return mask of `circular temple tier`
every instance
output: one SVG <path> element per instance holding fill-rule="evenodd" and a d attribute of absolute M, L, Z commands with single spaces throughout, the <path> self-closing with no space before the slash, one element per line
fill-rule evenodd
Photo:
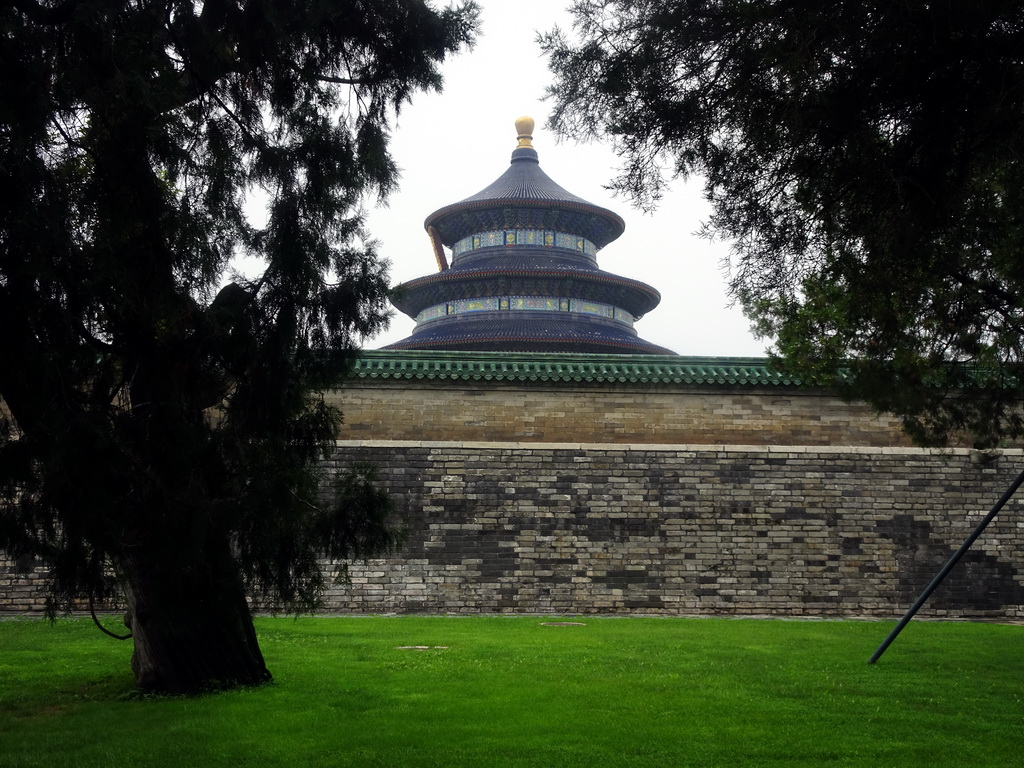
<path fill-rule="evenodd" d="M 598 269 L 596 252 L 621 235 L 625 226 L 620 216 L 568 192 L 544 174 L 532 143 L 533 119 L 525 117 L 516 120 L 517 142 L 508 170 L 478 194 L 437 210 L 425 219 L 425 227 L 433 240 L 440 272 L 396 286 L 391 300 L 397 308 L 417 321 L 412 335 L 386 348 L 485 351 L 581 352 L 670 355 L 674 352 L 639 338 L 632 324 L 660 303 L 660 294 L 649 285 Z M 451 263 L 445 258 L 443 247 L 451 251 Z"/>

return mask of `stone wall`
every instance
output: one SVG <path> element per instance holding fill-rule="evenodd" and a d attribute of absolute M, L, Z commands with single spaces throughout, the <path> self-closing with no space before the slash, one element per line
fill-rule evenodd
<path fill-rule="evenodd" d="M 902 613 L 1013 480 L 1024 462 L 1022 450 L 1008 450 L 991 462 L 971 451 L 856 447 L 375 442 L 340 442 L 335 465 L 370 459 L 380 465 L 383 484 L 392 490 L 411 533 L 404 549 L 394 557 L 351 567 L 351 585 L 331 588 L 328 609 L 361 612 L 515 612 L 896 617 Z M 1011 501 L 921 613 L 932 616 L 1024 620 L 1024 520 L 1021 500 Z M 19 575 L 9 562 L 0 560 L 0 612 L 42 611 L 41 574 Z"/>
<path fill-rule="evenodd" d="M 891 418 L 775 375 L 759 360 L 596 356 L 391 353 L 368 353 L 358 376 L 329 398 L 345 412 L 335 464 L 368 459 L 380 464 L 383 483 L 397 498 L 411 534 L 399 556 L 352 567 L 352 584 L 331 589 L 328 608 L 351 611 L 511 612 L 889 616 L 901 614 L 1024 466 L 1024 452 L 1015 449 L 990 462 L 972 451 L 912 449 Z M 1022 502 L 1013 501 L 924 609 L 932 616 L 1024 618 Z M 25 574 L 0 557 L 0 612 L 40 612 L 45 604 L 40 572 Z"/>
<path fill-rule="evenodd" d="M 1012 482 L 1024 460 L 1021 450 L 987 462 L 967 450 L 820 448 L 807 447 L 401 443 L 341 443 L 336 463 L 370 459 L 381 464 L 384 484 L 395 492 L 412 534 L 399 556 L 352 567 L 352 585 L 332 588 L 330 607 L 361 612 L 508 612 L 778 615 L 892 617 L 900 615 Z M 1024 619 L 1024 523 L 1021 500 L 1008 504 L 920 615 Z"/>
<path fill-rule="evenodd" d="M 0 613 L 42 613 L 46 606 L 46 594 L 42 585 L 42 579 L 45 575 L 45 570 L 33 568 L 29 561 L 15 562 L 0 552 Z"/>
<path fill-rule="evenodd" d="M 350 381 L 329 399 L 345 413 L 340 439 L 444 440 L 451 441 L 781 445 L 810 445 L 897 446 L 910 444 L 894 418 L 876 415 L 865 403 L 851 403 L 826 393 L 791 387 L 766 387 L 611 384 L 505 384 L 483 381 L 472 383 L 437 380 L 391 380 Z"/>

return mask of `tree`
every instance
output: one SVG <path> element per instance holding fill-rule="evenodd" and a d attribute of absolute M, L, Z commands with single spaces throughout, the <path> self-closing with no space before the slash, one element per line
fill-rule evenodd
<path fill-rule="evenodd" d="M 423 0 L 269 2 L 264 0 L 6 0 L 0 9 L 0 321 L 0 396 L 6 409 L 0 450 L 0 546 L 17 558 L 38 558 L 51 567 L 53 609 L 123 590 L 134 647 L 133 668 L 142 689 L 171 692 L 260 683 L 270 679 L 254 634 L 247 594 L 293 609 L 314 606 L 325 580 L 317 557 L 358 558 L 388 549 L 397 534 L 385 522 L 390 502 L 363 466 L 330 481 L 318 470 L 332 445 L 340 417 L 321 397 L 351 364 L 360 338 L 387 322 L 387 270 L 362 228 L 359 204 L 367 193 L 387 194 L 398 176 L 387 150 L 390 116 L 418 90 L 440 88 L 439 63 L 472 40 L 477 20 L 474 2 L 437 12 Z M 259 279 L 223 283 L 234 255 L 258 255 L 266 265 Z M 245 214 L 247 196 L 260 188 L 268 197 L 266 224 L 254 225 Z"/>
<path fill-rule="evenodd" d="M 1013 0 L 979 0 L 969 3 L 910 0 L 816 2 L 812 0 L 580 0 L 573 5 L 578 40 L 557 29 L 541 37 L 556 79 L 548 94 L 554 101 L 552 124 L 562 134 L 611 137 L 626 164 L 613 186 L 646 206 L 654 205 L 667 179 L 703 173 L 712 213 L 705 230 L 732 240 L 730 287 L 761 334 L 774 337 L 780 365 L 806 380 L 827 384 L 900 416 L 911 435 L 923 443 L 941 443 L 962 430 L 983 446 L 1024 434 L 1020 403 L 1024 390 L 1024 117 L 1024 6 Z"/>

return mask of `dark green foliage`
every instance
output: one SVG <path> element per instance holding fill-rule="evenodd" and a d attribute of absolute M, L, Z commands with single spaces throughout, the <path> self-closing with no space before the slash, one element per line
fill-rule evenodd
<path fill-rule="evenodd" d="M 679 0 L 668 2 L 583 0 L 574 4 L 579 43 L 556 31 L 542 38 L 555 74 L 553 123 L 562 133 L 611 136 L 627 165 L 614 185 L 649 207 L 669 177 L 702 173 L 713 211 L 708 230 L 733 241 L 732 289 L 762 334 L 775 337 L 783 365 L 798 376 L 834 386 L 901 416 L 914 438 L 927 443 L 942 443 L 952 431 L 967 430 L 980 445 L 1024 434 L 1019 406 L 1024 372 L 1024 261 L 1020 253 L 1024 237 L 1024 6 L 1012 0 L 938 3 L 915 0 L 822 3 L 811 0 Z"/>
<path fill-rule="evenodd" d="M 323 583 L 316 556 L 325 551 L 342 560 L 388 550 L 396 535 L 383 523 L 389 502 L 360 468 L 327 505 L 318 468 L 329 452 L 341 416 L 321 399 L 350 366 L 360 339 L 381 329 L 387 320 L 387 270 L 362 228 L 359 206 L 368 194 L 386 195 L 398 176 L 387 150 L 390 117 L 416 90 L 439 88 L 438 64 L 473 39 L 476 10 L 472 3 L 439 12 L 420 0 L 316 0 L 300 3 L 241 0 L 122 2 L 118 0 L 11 1 L 0 6 L 0 370 L 0 397 L 8 410 L 0 444 L 0 546 L 15 556 L 52 564 L 54 608 L 111 592 L 111 575 L 128 596 L 138 652 L 141 621 L 180 627 L 192 620 L 180 614 L 198 594 L 235 604 L 239 616 L 223 618 L 225 626 L 247 623 L 243 589 L 287 607 L 312 607 Z M 260 278 L 222 285 L 232 257 L 257 256 L 266 264 Z M 268 217 L 264 226 L 251 225 L 243 209 L 253 191 L 266 193 Z M 219 620 L 213 610 L 193 632 L 198 638 Z M 163 680 L 150 687 L 188 689 Z"/>

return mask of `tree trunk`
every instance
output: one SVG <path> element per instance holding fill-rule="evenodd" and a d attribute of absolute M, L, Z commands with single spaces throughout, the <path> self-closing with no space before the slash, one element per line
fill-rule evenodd
<path fill-rule="evenodd" d="M 170 694 L 192 694 L 211 690 L 262 684 L 271 680 L 258 644 L 250 611 L 236 566 L 226 542 L 209 548 L 205 561 L 193 568 L 177 567 L 169 580 L 168 571 L 145 557 L 144 552 L 131 553 L 121 562 L 128 608 L 125 622 L 131 631 L 134 643 L 132 666 L 138 687 L 143 691 Z"/>

